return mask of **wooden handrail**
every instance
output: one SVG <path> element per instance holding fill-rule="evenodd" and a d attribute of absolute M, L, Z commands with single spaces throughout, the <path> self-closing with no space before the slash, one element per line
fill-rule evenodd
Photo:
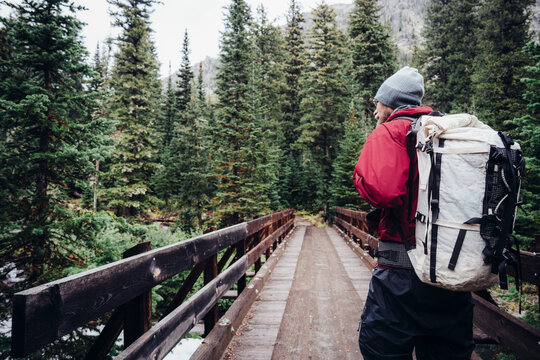
<path fill-rule="evenodd" d="M 520 358 L 526 359 L 533 358 L 540 352 L 540 331 L 526 323 L 514 317 L 483 298 L 479 293 L 472 293 L 475 301 L 474 320 L 475 325 L 491 338 L 505 347 Z M 335 221 L 342 234 L 348 237 L 348 242 L 358 244 L 352 247 L 356 254 L 362 257 L 367 266 L 374 268 L 376 264 L 371 251 L 371 257 L 365 253 L 378 247 L 378 240 L 362 229 L 366 229 L 365 222 L 366 213 L 343 208 L 335 208 Z M 540 254 L 520 251 L 522 266 L 522 277 L 524 281 L 533 283 L 540 287 L 539 275 L 540 271 Z M 506 267 L 509 275 L 515 275 L 513 267 Z M 359 220 L 362 224 L 352 224 Z M 359 250 L 358 248 L 367 250 Z"/>
<path fill-rule="evenodd" d="M 12 334 L 12 356 L 17 357 L 28 355 L 56 339 L 120 306 L 144 293 L 165 280 L 208 259 L 222 250 L 232 246 L 259 232 L 280 222 L 286 223 L 290 228 L 295 214 L 291 208 L 276 213 L 154 250 L 109 264 L 14 294 L 13 303 Z M 243 269 L 243 264 L 231 264 L 230 269 Z M 208 284 L 222 281 L 221 274 Z M 243 262 L 248 263 L 247 257 Z M 225 271 L 230 274 L 232 270 Z M 172 312 L 178 314 L 176 310 Z"/>
<path fill-rule="evenodd" d="M 202 319 L 233 284 L 240 279 L 272 243 L 287 232 L 293 225 L 294 219 L 290 220 L 262 242 L 243 256 L 194 295 L 148 331 L 116 358 L 120 360 L 129 359 L 161 359 L 182 339 L 192 326 Z"/>

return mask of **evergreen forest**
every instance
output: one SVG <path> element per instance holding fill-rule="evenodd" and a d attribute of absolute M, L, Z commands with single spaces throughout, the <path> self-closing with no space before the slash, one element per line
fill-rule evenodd
<path fill-rule="evenodd" d="M 81 41 L 82 24 L 77 15 L 85 9 L 67 0 L 23 0 L 19 2 L 2 1 L 12 11 L 0 23 L 0 323 L 10 318 L 12 295 L 18 291 L 121 259 L 123 251 L 142 241 L 151 241 L 152 249 L 287 208 L 294 208 L 297 213 L 318 215 L 332 223 L 334 207 L 370 210 L 354 189 L 351 174 L 367 137 L 376 126 L 372 99 L 381 83 L 403 65 L 416 66 L 424 77 L 426 88 L 425 104 L 445 113 L 469 112 L 497 130 L 507 131 L 521 144 L 527 163 L 515 233 L 526 251 L 534 246 L 534 234 L 540 234 L 540 47 L 530 28 L 532 0 L 428 0 L 422 44 L 418 42 L 411 63 L 400 63 L 390 29 L 380 23 L 378 0 L 355 0 L 346 32 L 339 29 L 333 9 L 323 1 L 313 11 L 313 26 L 305 32 L 301 0 L 290 0 L 284 27 L 272 23 L 262 5 L 252 10 L 244 0 L 231 0 L 224 12 L 224 29 L 220 37 L 219 66 L 211 96 L 204 83 L 202 63 L 196 75 L 190 62 L 190 36 L 188 28 L 177 46 L 181 65 L 163 85 L 160 75 L 150 15 L 159 0 L 108 0 L 112 24 L 120 30 L 116 39 L 105 39 L 90 55 Z M 41 357 L 80 358 L 92 335 L 81 330 L 73 333 L 63 344 L 55 343 L 44 349 Z M 167 281 L 153 290 L 153 311 L 159 313 L 173 294 Z M 0 359 L 9 356 L 9 332 L 0 334 Z M 172 220 L 166 228 L 152 219 Z"/>

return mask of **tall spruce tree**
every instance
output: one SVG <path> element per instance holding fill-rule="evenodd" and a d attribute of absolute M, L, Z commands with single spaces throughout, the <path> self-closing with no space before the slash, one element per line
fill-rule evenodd
<path fill-rule="evenodd" d="M 304 184 L 304 193 L 316 195 L 317 199 L 312 201 L 317 205 L 313 210 L 324 210 L 328 215 L 330 194 L 328 187 L 331 179 L 332 165 L 336 155 L 336 146 L 343 133 L 343 122 L 347 115 L 347 96 L 346 83 L 342 68 L 342 64 L 345 57 L 344 36 L 337 26 L 335 13 L 329 6 L 323 3 L 314 10 L 314 22 L 309 43 L 309 59 L 310 63 L 303 78 L 301 110 L 303 114 L 298 128 L 300 135 L 296 143 L 298 147 L 309 153 L 309 158 L 312 163 L 310 168 L 306 170 L 316 182 L 317 187 L 313 189 L 312 184 Z"/>
<path fill-rule="evenodd" d="M 167 86 L 165 91 L 164 102 L 164 106 L 161 119 L 160 125 L 158 128 L 158 133 L 160 133 L 161 144 L 159 145 L 163 148 L 169 145 L 172 138 L 172 135 L 175 124 L 177 121 L 177 115 L 179 115 L 177 111 L 177 101 L 175 90 L 172 85 L 172 79 L 171 66 L 169 62 L 169 75 L 167 81 Z"/>
<path fill-rule="evenodd" d="M 218 190 L 214 199 L 215 215 L 221 225 L 231 225 L 242 221 L 251 216 L 251 200 L 246 192 L 248 185 L 247 180 L 250 176 L 249 171 L 251 167 L 247 162 L 247 155 L 248 149 L 246 141 L 249 136 L 250 123 L 252 119 L 250 104 L 248 99 L 251 61 L 251 43 L 249 26 L 251 21 L 250 10 L 245 0 L 232 0 L 228 7 L 225 22 L 225 29 L 222 35 L 220 45 L 220 61 L 221 65 L 218 71 L 216 91 L 218 102 L 216 106 L 216 130 L 214 135 L 216 155 L 216 163 L 215 168 L 216 176 L 219 180 Z"/>
<path fill-rule="evenodd" d="M 160 159 L 158 168 L 154 173 L 152 179 L 152 188 L 154 189 L 156 196 L 165 202 L 165 206 L 168 207 L 172 189 L 169 183 L 170 179 L 165 164 L 170 154 L 168 148 L 174 135 L 174 128 L 177 123 L 176 97 L 175 90 L 172 85 L 172 80 L 171 65 L 169 62 L 169 75 L 167 81 L 167 86 L 164 94 L 161 114 L 156 125 L 157 133 L 160 140 L 158 146 Z"/>
<path fill-rule="evenodd" d="M 0 85 L 0 127 L 2 150 L 2 165 L 0 169 L 0 182 L 7 191 L 0 201 L 0 263 L 14 263 L 17 268 L 26 270 L 28 276 L 24 284 L 33 284 L 59 276 L 62 267 L 82 259 L 75 254 L 85 244 L 77 241 L 80 234 L 73 233 L 69 226 L 77 216 L 69 208 L 81 206 L 72 199 L 80 197 L 79 190 L 73 184 L 86 183 L 93 170 L 92 156 L 101 151 L 100 147 L 110 135 L 110 122 L 103 118 L 91 116 L 98 106 L 98 94 L 90 89 L 86 79 L 91 79 L 93 74 L 86 62 L 87 54 L 79 36 L 83 24 L 75 17 L 75 11 L 83 9 L 66 0 L 46 0 L 42 1 L 23 1 L 18 4 L 8 4 L 17 14 L 12 18 L 1 18 L 4 35 L 10 51 L 8 55 L 2 54 L 2 81 Z"/>
<path fill-rule="evenodd" d="M 285 58 L 283 68 L 285 79 L 285 87 L 283 91 L 282 108 L 283 117 L 281 123 L 283 134 L 283 143 L 281 147 L 283 154 L 281 162 L 281 171 L 280 182 L 281 186 L 280 197 L 284 205 L 298 208 L 303 204 L 300 194 L 302 179 L 300 171 L 302 164 L 300 150 L 293 148 L 299 136 L 299 126 L 302 115 L 300 106 L 301 100 L 301 80 L 307 64 L 307 57 L 303 32 L 304 19 L 299 5 L 296 0 L 291 0 L 287 15 L 287 24 L 285 30 Z"/>
<path fill-rule="evenodd" d="M 426 100 L 434 108 L 445 113 L 456 112 L 472 112 L 472 85 L 473 63 L 477 53 L 477 40 L 475 35 L 479 27 L 478 10 L 479 0 L 431 0 L 427 8 L 425 18 L 426 24 L 424 28 L 425 45 L 418 55 L 426 81 Z"/>
<path fill-rule="evenodd" d="M 203 213 L 209 202 L 214 189 L 211 171 L 211 163 L 208 159 L 209 149 L 207 145 L 208 125 L 208 120 L 205 114 L 205 104 L 200 102 L 199 97 L 193 97 L 184 110 L 181 122 L 176 123 L 171 142 L 165 149 L 163 159 L 163 171 L 164 177 L 167 181 L 167 187 L 175 206 L 179 213 L 182 228 L 189 231 L 193 229 L 195 222 L 198 229 L 202 229 L 203 223 Z"/>
<path fill-rule="evenodd" d="M 149 181 L 157 166 L 156 138 L 154 129 L 155 123 L 159 117 L 159 106 L 161 95 L 161 85 L 158 72 L 159 68 L 151 35 L 149 20 L 152 5 L 158 2 L 155 0 L 107 0 L 115 9 L 113 13 L 114 25 L 120 27 L 122 31 L 118 39 L 118 48 L 112 73 L 112 87 L 114 91 L 110 102 L 113 118 L 118 121 L 118 144 L 114 154 L 114 164 L 110 170 L 115 183 L 109 194 L 109 206 L 120 215 L 135 216 L 149 206 L 151 190 L 149 186 Z"/>
<path fill-rule="evenodd" d="M 375 123 L 371 113 L 373 109 L 372 99 L 381 83 L 395 71 L 396 63 L 395 46 L 392 42 L 388 29 L 381 24 L 380 19 L 378 1 L 374 0 L 355 0 L 353 9 L 350 15 L 348 28 L 350 41 L 351 69 L 351 93 L 354 103 L 356 112 L 366 126 L 367 132 L 375 127 Z"/>
<path fill-rule="evenodd" d="M 108 101 L 111 92 L 110 85 L 110 70 L 111 40 L 110 38 L 105 41 L 105 49 L 101 50 L 98 43 L 94 57 L 92 67 L 94 75 L 89 82 L 89 87 L 90 91 L 98 92 L 103 95 L 98 101 L 99 105 L 92 114 L 92 118 L 98 123 L 105 121 L 111 125 L 110 132 L 113 132 L 116 124 L 115 121 L 110 120 Z M 91 187 L 91 191 L 83 191 L 83 199 L 85 203 L 92 203 L 94 212 L 98 212 L 98 199 L 105 190 L 101 180 L 103 175 L 110 167 L 111 154 L 115 146 L 115 139 L 109 136 L 107 137 L 100 137 L 101 143 L 96 145 L 96 150 L 92 155 L 92 160 L 94 164 L 94 170 L 87 184 Z"/>
<path fill-rule="evenodd" d="M 498 130 L 506 130 L 505 121 L 525 114 L 525 108 L 526 104 L 522 97 L 524 86 L 519 80 L 525 76 L 525 66 L 529 64 L 530 60 L 527 55 L 521 51 L 529 39 L 529 20 L 530 14 L 528 7 L 534 4 L 534 0 L 518 0 L 514 1 L 496 0 L 482 0 L 479 12 L 481 27 L 478 33 L 478 45 L 479 53 L 475 61 L 473 78 L 474 92 L 474 105 L 479 118 Z"/>
<path fill-rule="evenodd" d="M 178 112 L 178 115 L 181 119 L 182 113 L 187 107 L 192 95 L 192 83 L 194 76 L 189 58 L 190 49 L 189 48 L 189 38 L 188 33 L 186 28 L 182 47 L 182 58 L 180 68 L 178 72 L 178 79 L 176 85 L 176 108 Z"/>
<path fill-rule="evenodd" d="M 254 158 L 253 164 L 258 164 L 259 169 L 253 172 L 259 177 L 251 182 L 260 188 L 259 192 L 261 197 L 268 197 L 270 202 L 268 206 L 261 208 L 259 212 L 267 210 L 269 206 L 274 209 L 280 208 L 281 167 L 282 151 L 281 147 L 284 135 L 281 127 L 283 94 L 285 86 L 283 69 L 282 65 L 284 57 L 283 40 L 280 29 L 269 22 L 264 8 L 261 4 L 257 9 L 257 16 L 253 25 L 253 39 L 250 84 L 252 90 L 250 94 L 251 112 L 253 117 L 252 128 L 250 135 L 253 141 L 253 149 L 258 148 L 258 158 Z"/>

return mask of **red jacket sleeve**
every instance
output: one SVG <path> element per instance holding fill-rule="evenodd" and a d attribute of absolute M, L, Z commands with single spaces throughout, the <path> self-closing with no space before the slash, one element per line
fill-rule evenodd
<path fill-rule="evenodd" d="M 353 176 L 354 183 L 359 194 L 372 205 L 379 208 L 393 208 L 402 206 L 407 193 L 406 184 L 408 177 L 410 160 L 406 149 L 406 132 L 411 122 L 406 120 L 398 120 L 379 125 L 370 135 L 367 139 L 355 168 Z"/>

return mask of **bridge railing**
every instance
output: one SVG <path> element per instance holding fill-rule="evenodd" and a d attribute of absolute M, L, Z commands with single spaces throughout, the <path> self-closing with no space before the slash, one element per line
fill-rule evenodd
<path fill-rule="evenodd" d="M 26 356 L 79 327 L 112 311 L 112 315 L 87 355 L 87 359 L 104 359 L 120 333 L 123 329 L 125 349 L 116 359 L 162 359 L 185 335 L 195 324 L 204 319 L 206 335 L 210 332 L 218 320 L 217 303 L 236 282 L 239 295 L 246 286 L 246 273 L 253 264 L 257 272 L 262 266 L 261 260 L 263 253 L 268 260 L 270 253 L 294 226 L 294 211 L 289 209 L 150 251 L 149 243 L 142 243 L 124 253 L 125 259 L 17 293 L 13 299 L 12 336 L 12 357 Z M 151 288 L 181 272 L 191 268 L 191 272 L 183 283 L 160 321 L 151 327 Z M 205 286 L 184 302 L 194 283 L 203 272 Z M 234 260 L 225 270 L 224 268 L 234 255 Z M 223 249 L 224 253 L 218 261 L 218 253 Z"/>
<path fill-rule="evenodd" d="M 540 330 L 537 329 L 499 308 L 487 290 L 472 293 L 475 301 L 474 316 L 474 323 L 477 328 L 473 330 L 476 343 L 498 343 L 506 348 L 520 359 L 530 359 L 537 358 L 540 353 Z M 357 255 L 361 257 L 365 264 L 372 269 L 376 266 L 375 251 L 378 247 L 378 239 L 368 233 L 366 222 L 366 212 L 358 211 L 342 208 L 335 208 L 335 223 L 349 245 Z M 523 281 L 536 285 L 539 290 L 540 299 L 540 254 L 535 252 L 520 251 L 522 266 L 522 277 Z M 511 267 L 507 267 L 508 274 L 515 277 L 515 270 Z M 537 249 L 539 242 L 539 238 L 536 234 Z"/>

